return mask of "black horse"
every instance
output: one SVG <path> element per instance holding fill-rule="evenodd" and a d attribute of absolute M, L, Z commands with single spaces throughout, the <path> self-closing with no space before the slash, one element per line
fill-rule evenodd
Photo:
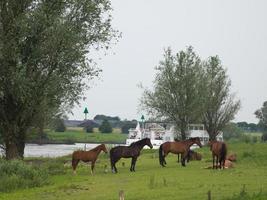
<path fill-rule="evenodd" d="M 140 152 L 143 148 L 146 145 L 150 147 L 150 148 L 154 148 L 153 147 L 149 138 L 145 138 L 143 139 L 133 143 L 129 146 L 119 146 L 115 147 L 110 150 L 110 156 L 111 168 L 113 173 L 117 173 L 117 169 L 115 165 L 117 161 L 118 161 L 122 158 L 132 158 L 132 160 L 130 170 L 131 172 L 135 171 L 135 166 L 137 159 L 140 154 Z"/>

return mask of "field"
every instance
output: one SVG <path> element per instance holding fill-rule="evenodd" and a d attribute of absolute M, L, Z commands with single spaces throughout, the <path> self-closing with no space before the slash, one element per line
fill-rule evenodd
<path fill-rule="evenodd" d="M 74 127 L 72 128 L 69 127 L 65 132 L 57 132 L 49 130 L 44 131 L 47 133 L 48 142 L 55 143 L 74 143 L 78 142 L 85 143 L 125 143 L 125 141 L 128 135 L 126 134 L 122 134 L 120 130 L 121 129 L 113 129 L 113 133 L 100 133 L 97 128 L 96 130 L 95 128 L 94 133 L 87 133 L 81 128 Z M 33 143 L 38 142 L 38 138 L 32 141 L 35 142 Z"/>
<path fill-rule="evenodd" d="M 38 188 L 24 189 L 9 193 L 0 193 L 0 199 L 11 200 L 39 200 L 44 199 L 57 200 L 61 199 L 68 200 L 76 199 L 77 200 L 97 200 L 102 199 L 109 200 L 118 199 L 118 194 L 120 190 L 124 191 L 126 200 L 135 200 L 140 199 L 145 200 L 158 199 L 156 200 L 171 199 L 207 199 L 207 193 L 210 189 L 212 199 L 220 200 L 223 199 L 267 199 L 267 143 L 248 144 L 242 143 L 233 143 L 228 145 L 230 152 L 235 152 L 238 156 L 238 160 L 233 169 L 221 170 L 203 169 L 211 164 L 210 150 L 206 147 L 197 150 L 205 157 L 202 161 L 191 161 L 186 167 L 182 167 L 177 162 L 175 154 L 167 157 L 167 168 L 161 168 L 158 163 L 158 154 L 157 150 L 143 150 L 137 162 L 135 174 L 129 172 L 130 159 L 124 159 L 117 163 L 119 174 L 112 174 L 109 169 L 108 173 L 104 173 L 104 166 L 109 166 L 108 155 L 102 154 L 96 166 L 96 173 L 92 176 L 87 165 L 78 165 L 77 176 L 72 175 L 71 168 L 69 164 L 65 167 L 67 174 L 51 176 L 49 180 L 50 184 Z M 63 166 L 63 160 L 70 160 L 68 158 L 60 159 Z M 251 198 L 244 198 L 249 196 Z"/>

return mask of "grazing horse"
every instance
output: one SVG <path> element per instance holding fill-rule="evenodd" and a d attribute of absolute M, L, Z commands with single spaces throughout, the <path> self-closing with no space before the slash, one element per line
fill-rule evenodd
<path fill-rule="evenodd" d="M 117 173 L 117 169 L 115 165 L 117 161 L 118 161 L 122 158 L 132 158 L 131 167 L 130 166 L 130 171 L 133 172 L 135 171 L 135 166 L 137 159 L 140 154 L 140 152 L 143 148 L 146 145 L 150 147 L 150 148 L 154 148 L 153 147 L 149 138 L 145 138 L 143 139 L 133 143 L 129 146 L 119 146 L 115 147 L 110 150 L 110 156 L 111 168 L 113 173 Z"/>
<path fill-rule="evenodd" d="M 88 151 L 84 151 L 78 150 L 80 151 L 74 151 L 72 155 L 72 163 L 73 173 L 76 174 L 76 168 L 80 160 L 82 160 L 84 162 L 91 162 L 91 174 L 93 174 L 94 166 L 100 152 L 103 151 L 106 153 L 107 153 L 107 150 L 104 144 L 102 144 Z"/>
<path fill-rule="evenodd" d="M 195 137 L 184 141 L 166 142 L 160 145 L 159 152 L 159 161 L 161 166 L 165 167 L 166 163 L 165 157 L 167 156 L 169 152 L 176 154 L 182 153 L 181 154 L 181 162 L 182 166 L 185 166 L 185 160 L 188 156 L 188 151 L 189 153 L 190 148 L 193 144 L 197 144 L 200 147 L 202 147 L 199 137 Z"/>
<path fill-rule="evenodd" d="M 227 153 L 227 147 L 225 143 L 220 141 L 209 141 L 208 145 L 210 146 L 210 150 L 212 151 L 213 165 L 213 169 L 216 168 L 217 170 L 218 166 L 218 161 L 219 163 L 219 168 L 221 169 L 222 165 L 224 170 L 225 166 L 225 162 Z M 216 165 L 215 162 L 215 157 L 216 159 Z"/>

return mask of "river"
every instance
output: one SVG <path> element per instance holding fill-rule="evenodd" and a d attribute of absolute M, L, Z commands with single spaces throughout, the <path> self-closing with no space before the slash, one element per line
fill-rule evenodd
<path fill-rule="evenodd" d="M 26 144 L 24 152 L 24 156 L 27 157 L 55 157 L 64 156 L 72 153 L 73 151 L 78 150 L 84 150 L 86 147 L 86 150 L 89 150 L 95 147 L 100 144 L 80 143 L 76 143 L 72 145 L 62 144 L 46 144 L 42 145 L 34 144 Z M 111 145 L 107 144 L 107 147 L 114 146 L 112 145 Z"/>

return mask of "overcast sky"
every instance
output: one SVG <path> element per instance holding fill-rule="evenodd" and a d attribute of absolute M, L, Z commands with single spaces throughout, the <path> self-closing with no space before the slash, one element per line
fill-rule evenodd
<path fill-rule="evenodd" d="M 253 112 L 262 106 L 263 101 L 267 100 L 267 8 L 267 1 L 263 0 L 168 0 L 110 0 L 114 10 L 112 14 L 114 19 L 112 26 L 122 32 L 122 36 L 117 45 L 113 46 L 107 55 L 98 60 L 99 67 L 103 69 L 100 81 L 96 81 L 92 88 L 86 92 L 87 99 L 81 102 L 81 107 L 76 106 L 73 110 L 74 115 L 69 115 L 69 119 L 84 119 L 83 110 L 86 105 L 89 111 L 89 118 L 93 118 L 97 114 L 102 114 L 114 116 L 118 116 L 122 119 L 140 119 L 141 114 L 146 112 L 138 112 L 138 106 L 142 91 L 137 85 L 142 82 L 143 86 L 151 87 L 155 73 L 155 67 L 163 57 L 164 48 L 171 47 L 176 52 L 184 49 L 191 44 L 201 58 L 205 59 L 210 56 L 217 55 L 221 58 L 223 66 L 227 68 L 228 74 L 232 82 L 231 91 L 236 93 L 237 97 L 241 100 L 242 106 L 234 121 L 258 122 Z"/>

